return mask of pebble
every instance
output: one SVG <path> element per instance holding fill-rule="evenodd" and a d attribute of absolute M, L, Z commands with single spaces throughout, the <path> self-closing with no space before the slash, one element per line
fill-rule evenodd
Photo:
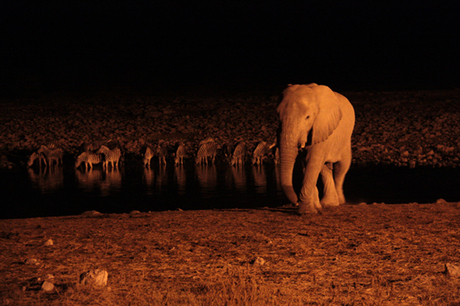
<path fill-rule="evenodd" d="M 48 293 L 54 291 L 55 287 L 54 284 L 49 281 L 48 282 L 47 280 L 43 282 L 42 287 L 41 287 L 43 291 L 48 292 Z"/>
<path fill-rule="evenodd" d="M 96 269 L 97 270 L 92 270 L 85 272 L 80 275 L 80 283 L 84 285 L 90 284 L 91 285 L 99 287 L 102 287 L 107 285 L 108 276 L 108 272 L 106 270 Z"/>

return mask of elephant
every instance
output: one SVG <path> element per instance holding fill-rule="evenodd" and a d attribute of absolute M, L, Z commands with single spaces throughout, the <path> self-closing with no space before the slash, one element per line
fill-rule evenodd
<path fill-rule="evenodd" d="M 343 190 L 343 182 L 352 162 L 351 138 L 355 122 L 355 116 L 354 109 L 349 100 L 342 95 L 332 91 L 329 87 L 313 83 L 306 85 L 290 85 L 283 91 L 283 98 L 277 109 L 280 121 L 278 136 L 278 142 L 280 158 L 280 175 L 282 188 L 286 196 L 292 204 L 298 205 L 299 214 L 316 213 L 321 213 L 322 207 L 331 206 L 337 206 L 346 202 Z M 294 189 L 292 180 L 294 167 L 299 152 L 302 152 L 302 162 L 304 166 L 303 181 L 298 195 Z M 317 184 L 320 173 L 324 187 L 323 196 L 320 203 Z"/>

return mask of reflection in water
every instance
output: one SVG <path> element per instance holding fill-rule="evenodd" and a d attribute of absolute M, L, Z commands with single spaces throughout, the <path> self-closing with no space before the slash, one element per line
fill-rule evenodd
<path fill-rule="evenodd" d="M 102 170 L 96 169 L 91 169 L 81 170 L 77 169 L 76 172 L 76 177 L 79 184 L 83 189 L 86 192 L 90 192 L 97 189 L 100 185 L 102 180 Z"/>
<path fill-rule="evenodd" d="M 178 188 L 178 194 L 180 195 L 184 195 L 186 190 L 186 174 L 185 167 L 182 165 L 184 164 L 179 164 L 175 166 L 175 180 L 177 184 Z"/>
<path fill-rule="evenodd" d="M 59 166 L 54 167 L 47 167 L 43 168 L 41 166 L 37 171 L 31 168 L 28 169 L 29 177 L 33 183 L 42 193 L 46 193 L 53 192 L 63 187 L 63 183 L 64 177 L 63 172 L 63 168 Z"/>
<path fill-rule="evenodd" d="M 232 173 L 234 186 L 236 190 L 240 192 L 244 192 L 246 189 L 246 182 L 245 167 L 233 166 L 231 167 L 231 171 Z"/>
<path fill-rule="evenodd" d="M 216 166 L 213 164 L 197 164 L 195 170 L 196 168 L 196 176 L 198 181 L 201 188 L 204 193 L 214 192 L 216 188 L 217 184 L 217 173 Z"/>
<path fill-rule="evenodd" d="M 160 164 L 160 165 L 153 167 L 144 167 L 144 180 L 147 187 L 147 193 L 149 194 L 153 194 L 155 190 L 162 191 L 166 186 L 168 182 L 167 178 L 166 165 L 164 164 Z"/>
<path fill-rule="evenodd" d="M 259 164 L 252 167 L 252 172 L 254 180 L 254 185 L 256 193 L 262 194 L 266 194 L 267 192 L 267 177 L 265 172 L 265 168 L 264 166 Z"/>
<path fill-rule="evenodd" d="M 118 190 L 121 188 L 122 180 L 122 176 L 120 170 L 117 168 L 112 167 L 110 170 L 107 170 L 103 173 L 105 174 L 105 178 L 101 183 L 101 192 L 103 196 L 107 196 L 108 195 L 114 190 Z"/>
<path fill-rule="evenodd" d="M 3 194 L 0 216 L 6 218 L 75 214 L 81 213 L 82 209 L 89 210 L 94 209 L 103 212 L 125 212 L 135 209 L 143 211 L 176 209 L 179 205 L 184 209 L 191 209 L 273 207 L 289 203 L 280 186 L 280 165 L 264 164 L 261 168 L 247 164 L 243 167 L 234 167 L 224 164 L 196 166 L 193 161 L 181 167 L 170 164 L 160 167 L 155 163 L 150 170 L 139 167 L 125 167 L 120 171 L 102 171 L 101 167 L 91 170 L 82 170 L 64 166 L 42 169 L 34 168 L 22 171 L 0 171 L 0 194 Z M 409 169 L 376 167 L 374 168 L 357 168 L 351 169 L 345 182 L 345 193 L 350 203 L 371 202 L 383 202 L 388 204 L 413 202 L 430 203 L 442 198 L 449 202 L 458 201 L 460 180 L 457 169 Z M 294 181 L 297 190 L 303 179 L 302 172 L 298 171 Z M 45 202 L 48 205 L 37 205 Z M 69 205 L 62 205 L 63 201 Z"/>
<path fill-rule="evenodd" d="M 156 184 L 155 184 L 158 190 L 162 191 L 162 190 L 166 189 L 168 183 L 167 176 L 166 168 L 166 164 L 162 163 L 160 163 L 158 167 L 157 173 L 156 176 Z"/>
<path fill-rule="evenodd" d="M 101 190 L 101 196 L 109 196 L 112 192 L 120 189 L 122 184 L 122 175 L 119 169 L 113 169 L 105 171 L 98 169 L 82 169 L 84 170 L 76 169 L 76 177 L 78 184 L 82 187 L 84 192 L 91 192 L 97 190 Z"/>

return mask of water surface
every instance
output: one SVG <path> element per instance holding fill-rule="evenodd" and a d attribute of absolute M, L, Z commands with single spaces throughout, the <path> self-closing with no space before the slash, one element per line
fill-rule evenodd
<path fill-rule="evenodd" d="M 148 169 L 139 164 L 123 166 L 119 169 L 105 171 L 97 167 L 92 170 L 75 169 L 66 165 L 51 169 L 21 168 L 0 172 L 0 183 L 1 199 L 0 218 L 15 218 L 80 214 L 88 210 L 95 210 L 105 213 L 122 213 L 134 210 L 145 211 L 238 208 L 275 207 L 288 204 L 280 187 L 278 168 L 271 164 L 256 166 L 233 167 L 222 163 L 207 166 L 195 165 L 190 161 L 182 166 L 153 164 L 152 168 Z M 390 167 L 352 167 L 347 176 L 344 189 L 348 202 L 356 204 L 361 202 L 372 203 L 431 203 L 440 198 L 450 201 L 460 201 L 460 177 L 458 169 L 444 169 L 424 168 L 414 169 Z"/>

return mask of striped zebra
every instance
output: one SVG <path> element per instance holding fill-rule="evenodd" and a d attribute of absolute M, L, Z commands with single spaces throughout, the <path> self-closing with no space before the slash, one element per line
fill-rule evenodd
<path fill-rule="evenodd" d="M 160 166 L 162 164 L 166 164 L 167 149 L 164 146 L 161 140 L 157 145 L 155 149 L 155 155 L 158 156 Z"/>
<path fill-rule="evenodd" d="M 208 159 L 211 158 L 211 163 L 214 163 L 217 150 L 217 144 L 210 137 L 211 141 L 201 142 L 200 141 L 201 144 L 197 152 L 196 160 L 196 164 L 208 164 Z"/>
<path fill-rule="evenodd" d="M 150 168 L 150 164 L 152 157 L 153 159 L 154 153 L 150 147 L 147 147 L 145 152 L 144 155 L 143 159 L 144 165 L 145 167 Z"/>
<path fill-rule="evenodd" d="M 103 169 L 107 169 L 107 168 L 110 162 L 112 169 L 114 169 L 118 168 L 121 155 L 121 150 L 118 148 L 111 150 L 107 147 L 103 145 L 102 145 L 97 152 L 97 153 L 101 153 L 104 157 L 103 162 Z"/>
<path fill-rule="evenodd" d="M 47 163 L 47 166 L 52 167 L 56 165 L 62 164 L 63 150 L 59 148 L 51 147 L 53 148 L 48 148 L 47 146 L 43 145 L 37 150 L 37 154 L 42 154 Z"/>
<path fill-rule="evenodd" d="M 267 150 L 267 143 L 264 141 L 260 141 L 257 145 L 253 153 L 252 162 L 253 165 L 261 165 L 265 159 L 266 158 Z"/>
<path fill-rule="evenodd" d="M 177 164 L 181 165 L 183 164 L 183 160 L 186 152 L 184 143 L 180 143 L 178 147 L 177 148 L 175 155 L 175 162 L 176 166 Z"/>
<path fill-rule="evenodd" d="M 223 145 L 222 150 L 224 157 L 225 160 L 229 163 L 231 163 L 231 161 L 234 149 L 232 145 L 227 143 Z"/>
<path fill-rule="evenodd" d="M 239 164 L 243 165 L 245 160 L 246 152 L 246 146 L 245 142 L 242 141 L 238 143 L 234 150 L 232 158 L 231 163 L 232 166 L 239 165 Z"/>
<path fill-rule="evenodd" d="M 211 143 L 215 141 L 214 140 L 212 137 L 209 137 L 205 139 L 201 141 L 200 140 L 199 147 L 207 143 Z"/>
<path fill-rule="evenodd" d="M 29 158 L 28 163 L 27 162 L 28 167 L 32 167 L 36 160 L 37 161 L 38 159 L 38 163 L 39 167 L 41 167 L 43 162 L 44 166 L 45 165 L 46 168 L 47 164 L 46 159 L 43 153 L 33 152 Z"/>
<path fill-rule="evenodd" d="M 280 160 L 279 153 L 279 147 L 278 147 L 276 142 L 274 143 L 268 147 L 269 155 L 271 157 L 272 157 L 275 164 L 275 165 L 279 164 Z"/>
<path fill-rule="evenodd" d="M 78 156 L 75 164 L 75 168 L 78 168 L 82 163 L 86 170 L 86 168 L 92 169 L 95 164 L 99 164 L 103 161 L 101 155 L 99 154 L 87 151 L 82 153 Z"/>

